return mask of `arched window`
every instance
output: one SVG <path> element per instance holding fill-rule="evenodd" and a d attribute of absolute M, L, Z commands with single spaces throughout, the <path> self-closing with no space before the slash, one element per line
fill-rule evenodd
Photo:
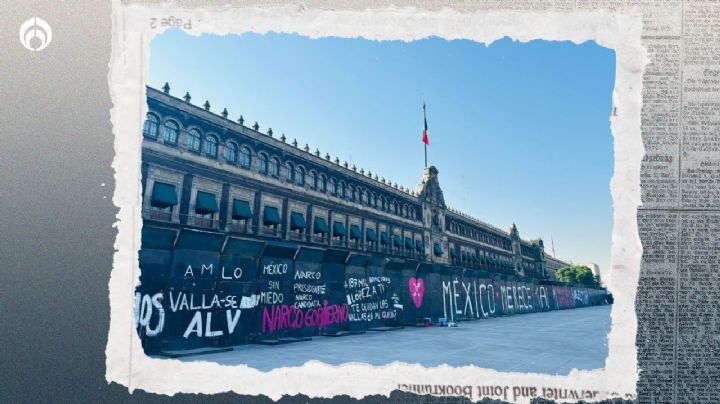
<path fill-rule="evenodd" d="M 199 131 L 196 129 L 191 129 L 188 133 L 188 144 L 187 146 L 189 151 L 199 152 L 200 150 L 201 139 L 201 135 Z"/>
<path fill-rule="evenodd" d="M 344 182 L 341 182 L 340 185 L 340 197 L 342 198 L 346 198 L 346 186 Z"/>
<path fill-rule="evenodd" d="M 381 210 L 383 210 L 383 212 L 386 208 L 386 202 L 384 197 L 379 198 L 381 199 Z"/>
<path fill-rule="evenodd" d="M 313 170 L 310 175 L 311 177 L 311 188 L 317 190 L 318 188 L 318 179 L 317 175 Z"/>
<path fill-rule="evenodd" d="M 247 147 L 243 147 L 241 148 L 240 157 L 240 163 L 243 167 L 248 168 L 251 166 L 251 152 L 249 148 Z"/>
<path fill-rule="evenodd" d="M 279 176 L 279 160 L 276 158 L 272 158 L 270 161 L 269 170 L 270 168 L 270 174 L 274 176 Z"/>
<path fill-rule="evenodd" d="M 210 135 L 206 137 L 205 144 L 205 154 L 209 157 L 216 158 L 217 156 L 218 146 L 218 142 L 217 138 L 211 135 Z"/>
<path fill-rule="evenodd" d="M 373 194 L 372 197 L 373 201 L 373 205 L 376 209 L 378 206 L 378 199 L 376 194 Z"/>
<path fill-rule="evenodd" d="M 178 130 L 178 125 L 173 121 L 166 121 L 164 125 L 163 140 L 164 143 L 170 144 L 174 145 L 177 144 Z"/>
<path fill-rule="evenodd" d="M 326 179 L 324 175 L 321 175 L 319 179 L 319 188 L 321 192 L 325 192 L 326 190 Z"/>
<path fill-rule="evenodd" d="M 331 195 L 337 195 L 337 184 L 335 179 L 331 179 L 330 184 L 331 186 L 330 191 Z"/>
<path fill-rule="evenodd" d="M 286 174 L 286 178 L 288 182 L 294 182 L 295 180 L 295 173 L 293 164 L 289 162 L 287 162 L 285 168 Z"/>
<path fill-rule="evenodd" d="M 260 153 L 258 159 L 259 157 L 259 162 L 258 166 L 259 172 L 267 174 L 268 170 L 268 158 L 266 154 L 262 153 Z"/>
<path fill-rule="evenodd" d="M 304 186 L 305 184 L 305 172 L 303 168 L 298 166 L 297 168 L 296 166 L 296 173 L 295 175 L 297 184 Z"/>
<path fill-rule="evenodd" d="M 237 162 L 237 145 L 231 142 L 229 142 L 225 145 L 224 156 L 225 160 L 228 162 L 233 164 Z"/>
<path fill-rule="evenodd" d="M 155 115 L 148 113 L 143 127 L 143 136 L 148 138 L 157 139 L 158 131 L 158 119 Z"/>

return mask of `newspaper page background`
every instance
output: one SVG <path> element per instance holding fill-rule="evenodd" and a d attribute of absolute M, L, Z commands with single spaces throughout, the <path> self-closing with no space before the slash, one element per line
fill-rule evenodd
<path fill-rule="evenodd" d="M 466 13 L 482 10 L 525 10 L 549 12 L 606 11 L 642 15 L 641 45 L 646 49 L 648 62 L 642 80 L 641 131 L 645 153 L 640 172 L 642 204 L 638 209 L 637 220 L 643 252 L 635 305 L 637 317 L 637 361 L 640 372 L 637 384 L 638 402 L 715 402 L 720 395 L 720 342 L 716 303 L 718 277 L 716 269 L 720 252 L 720 113 L 718 92 L 720 87 L 720 3 L 716 1 L 523 1 L 499 1 L 482 3 L 394 2 L 394 7 L 413 7 L 430 11 L 446 9 Z M 378 2 L 360 5 L 349 2 L 304 2 L 296 5 L 305 11 L 380 8 L 388 5 Z M 634 272 L 614 254 L 613 283 L 619 287 L 626 283 L 634 287 L 635 279 L 623 276 Z M 208 7 L 226 2 L 176 2 L 185 7 Z M 617 237 L 635 237 L 631 235 L 615 234 L 614 242 L 621 242 Z M 132 212 L 125 212 L 124 220 L 132 217 Z M 247 7 L 248 2 L 237 2 Z M 136 374 L 139 378 L 150 375 Z"/>

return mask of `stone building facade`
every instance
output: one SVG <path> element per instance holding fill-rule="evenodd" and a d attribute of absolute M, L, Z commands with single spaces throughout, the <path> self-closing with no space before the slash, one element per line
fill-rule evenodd
<path fill-rule="evenodd" d="M 410 258 L 426 262 L 446 264 L 536 278 L 552 278 L 547 269 L 554 269 L 561 261 L 545 257 L 543 240 L 524 240 L 514 224 L 506 231 L 447 207 L 439 181 L 439 171 L 433 166 L 425 168 L 421 181 L 416 190 L 408 190 L 374 174 L 344 163 L 281 136 L 275 136 L 271 128 L 262 133 L 257 123 L 248 126 L 242 117 L 236 121 L 230 119 L 226 110 L 219 113 L 212 112 L 208 101 L 201 107 L 192 104 L 189 94 L 182 98 L 172 96 L 168 84 L 161 90 L 147 88 L 148 113 L 143 129 L 142 153 L 143 221 L 156 227 L 185 228 L 218 232 L 236 237 L 289 242 L 301 245 L 330 247 Z"/>

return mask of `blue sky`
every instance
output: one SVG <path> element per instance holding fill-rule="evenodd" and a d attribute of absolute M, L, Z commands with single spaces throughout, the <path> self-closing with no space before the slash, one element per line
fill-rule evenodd
<path fill-rule="evenodd" d="M 615 75 L 615 52 L 590 41 L 579 45 L 568 42 L 532 41 L 525 44 L 506 38 L 487 45 L 466 40 L 447 41 L 436 37 L 411 42 L 332 38 L 313 39 L 287 34 L 206 35 L 194 37 L 173 29 L 152 39 L 149 85 L 158 88 L 169 81 L 172 95 L 181 96 L 188 90 L 198 106 L 207 99 L 216 113 L 226 107 L 234 120 L 242 113 L 248 126 L 257 121 L 264 133 L 271 126 L 274 132 L 321 150 L 414 190 L 423 171 L 422 104 L 426 101 L 430 141 L 427 160 L 438 168 L 446 204 L 504 229 L 515 222 L 523 239 L 542 237 L 549 253 L 553 239 L 557 257 L 578 262 L 596 262 L 605 273 L 610 264 L 612 205 L 609 183 L 613 173 L 613 142 L 609 122 Z"/>

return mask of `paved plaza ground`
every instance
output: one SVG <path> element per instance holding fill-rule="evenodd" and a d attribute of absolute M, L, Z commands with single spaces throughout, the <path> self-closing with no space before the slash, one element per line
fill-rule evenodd
<path fill-rule="evenodd" d="M 361 362 L 377 365 L 384 365 L 397 361 L 422 365 L 427 367 L 445 364 L 453 366 L 471 365 L 503 371 L 529 372 L 566 375 L 574 368 L 585 370 L 603 368 L 608 353 L 607 338 L 611 323 L 610 314 L 611 306 L 605 305 L 577 309 L 546 312 L 463 322 L 456 328 L 438 327 L 422 328 L 408 327 L 398 330 L 383 332 L 368 331 L 364 334 L 341 337 L 316 337 L 309 341 L 274 346 L 256 345 L 246 345 L 235 347 L 234 351 L 181 358 L 185 361 L 203 360 L 216 362 L 225 365 L 245 364 L 263 371 L 279 367 L 300 366 L 312 359 L 335 365 L 350 362 Z"/>

